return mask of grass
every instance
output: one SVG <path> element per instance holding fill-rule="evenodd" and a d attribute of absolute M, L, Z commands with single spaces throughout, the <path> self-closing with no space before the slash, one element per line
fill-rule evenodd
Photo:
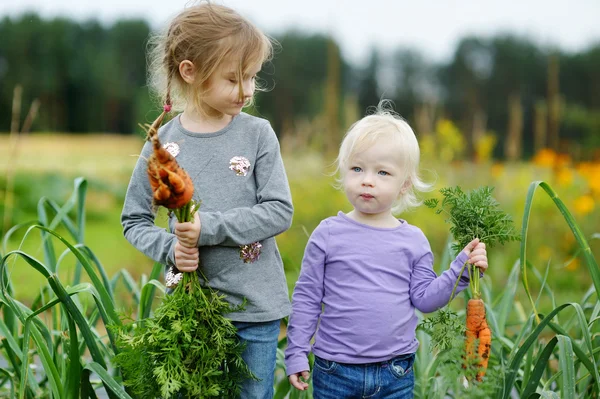
<path fill-rule="evenodd" d="M 0 266 L 4 284 L 0 297 L 0 355 L 9 364 L 0 370 L 0 397 L 92 397 L 95 390 L 105 390 L 111 398 L 130 398 L 121 383 L 118 371 L 108 367 L 116 350 L 111 336 L 107 334 L 106 325 L 119 323 L 118 314 L 125 307 L 134 308 L 134 314 L 148 315 L 160 296 L 160 267 L 141 256 L 122 238 L 119 213 L 130 171 L 117 178 L 119 170 L 134 163 L 122 148 L 104 147 L 107 154 L 97 154 L 94 137 L 78 138 L 77 156 L 69 157 L 71 150 L 63 154 L 71 166 L 66 170 L 40 155 L 37 164 L 49 169 L 36 169 L 29 159 L 29 147 L 23 147 L 15 167 L 17 172 L 16 222 L 38 221 L 23 241 L 26 226 L 4 244 Z M 470 165 L 466 164 L 438 165 L 425 159 L 424 163 L 441 172 L 435 187 L 461 185 L 465 190 L 482 185 L 496 186 L 495 197 L 522 229 L 522 240 L 528 251 L 516 242 L 490 252 L 490 268 L 482 282 L 482 293 L 488 307 L 488 320 L 494 333 L 487 383 L 466 389 L 459 383 L 462 372 L 455 352 L 451 357 L 435 352 L 428 333 L 418 331 L 420 346 L 415 367 L 415 398 L 467 397 L 471 398 L 550 397 L 579 398 L 597 397 L 600 391 L 598 323 L 600 311 L 598 296 L 598 210 L 572 217 L 569 211 L 580 194 L 589 188 L 579 175 L 567 182 L 555 179 L 552 170 L 527 163 L 506 165 Z M 342 194 L 331 187 L 332 179 L 323 173 L 327 164 L 318 154 L 285 156 L 296 209 L 292 229 L 278 237 L 291 289 L 295 283 L 307 237 L 322 218 L 350 209 Z M 435 250 L 437 271 L 447 268 L 447 228 L 432 211 L 423 207 L 402 217 L 423 229 Z M 282 369 L 281 350 L 286 344 L 282 336 L 278 358 L 276 398 L 311 398 L 310 394 L 291 393 Z M 106 175 L 94 173 L 73 185 L 72 175 L 102 161 L 102 157 L 113 160 Z M 65 150 L 69 145 L 45 138 L 46 151 Z M 451 306 L 464 318 L 464 297 L 458 297 Z M 37 379 L 28 365 L 34 362 L 41 365 Z M 129 138 L 135 154 L 141 145 L 140 139 Z M 92 252 L 84 251 L 76 242 L 85 243 Z M 51 237 L 52 246 L 42 239 L 42 233 Z M 548 179 L 552 184 L 530 182 Z M 5 148 L 0 140 L 0 157 Z"/>

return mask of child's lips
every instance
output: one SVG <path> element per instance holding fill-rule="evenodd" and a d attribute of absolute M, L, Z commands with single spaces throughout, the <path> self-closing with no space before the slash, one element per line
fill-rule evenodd
<path fill-rule="evenodd" d="M 364 193 L 359 196 L 366 200 L 373 199 L 374 197 L 373 195 L 366 193 Z"/>

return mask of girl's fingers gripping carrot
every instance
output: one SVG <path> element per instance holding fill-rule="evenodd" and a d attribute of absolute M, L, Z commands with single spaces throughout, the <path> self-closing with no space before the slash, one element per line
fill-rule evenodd
<path fill-rule="evenodd" d="M 488 266 L 487 251 L 486 253 L 485 243 L 479 242 L 474 249 L 470 252 L 468 261 L 480 269 L 480 271 L 484 272 L 487 270 Z"/>
<path fill-rule="evenodd" d="M 174 252 L 175 262 L 177 269 L 182 272 L 191 272 L 195 271 L 198 267 L 199 261 L 199 252 L 198 248 L 191 248 L 184 246 L 179 242 L 176 242 Z"/>
<path fill-rule="evenodd" d="M 198 246 L 198 240 L 200 235 L 201 229 L 201 224 L 200 219 L 198 213 L 195 213 L 193 221 L 184 223 L 176 222 L 175 224 L 174 233 L 178 239 L 181 244 L 187 247 L 194 248 Z"/>
<path fill-rule="evenodd" d="M 479 243 L 479 239 L 477 237 L 467 244 L 463 250 L 463 252 L 467 254 L 468 255 L 472 252 Z"/>

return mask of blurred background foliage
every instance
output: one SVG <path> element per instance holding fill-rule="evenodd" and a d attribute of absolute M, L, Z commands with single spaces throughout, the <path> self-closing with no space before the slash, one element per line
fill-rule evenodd
<path fill-rule="evenodd" d="M 262 70 L 261 78 L 268 91 L 258 95 L 254 112 L 270 120 L 283 141 L 292 141 L 294 148 L 307 146 L 327 153 L 335 151 L 340 137 L 350 124 L 383 97 L 393 100 L 399 113 L 409 120 L 421 139 L 437 133 L 440 120 L 450 120 L 462 132 L 460 148 L 454 148 L 458 156 L 473 160 L 482 156 L 513 160 L 530 157 L 542 148 L 570 153 L 577 161 L 596 157 L 600 141 L 600 43 L 578 53 L 567 53 L 555 48 L 546 48 L 524 37 L 506 35 L 487 38 L 466 37 L 459 41 L 451 59 L 443 63 L 432 63 L 416 49 L 400 48 L 382 55 L 375 47 L 366 66 L 353 65 L 346 61 L 337 42 L 326 35 L 290 31 L 274 37 L 280 45 L 273 61 Z M 8 130 L 11 120 L 10 110 L 14 86 L 22 85 L 25 104 L 39 98 L 41 107 L 31 131 L 83 133 L 107 133 L 130 134 L 139 130 L 138 123 L 151 121 L 160 107 L 152 102 L 145 84 L 146 74 L 145 50 L 151 26 L 143 20 L 122 20 L 106 26 L 95 21 L 80 22 L 63 18 L 43 19 L 33 13 L 17 17 L 3 17 L 0 24 L 0 103 L 0 130 Z M 454 141 L 446 130 L 444 140 Z"/>
<path fill-rule="evenodd" d="M 374 48 L 365 66 L 348 63 L 335 40 L 326 35 L 292 30 L 273 37 L 279 44 L 274 58 L 261 72 L 262 83 L 268 90 L 257 94 L 256 105 L 247 111 L 270 120 L 279 136 L 293 194 L 295 213 L 292 228 L 278 238 L 291 290 L 295 284 L 307 238 L 321 219 L 350 208 L 342 193 L 333 189 L 332 164 L 344 131 L 382 98 L 393 100 L 396 109 L 414 128 L 421 145 L 424 177 L 435 182 L 436 189 L 457 184 L 466 189 L 491 184 L 503 208 L 513 216 L 519 229 L 528 185 L 533 180 L 549 181 L 570 208 L 587 238 L 597 238 L 600 210 L 600 42 L 575 54 L 545 47 L 523 36 L 463 37 L 450 60 L 436 64 L 414 48 L 401 48 L 384 53 Z M 146 47 L 151 28 L 144 20 L 121 20 L 109 26 L 92 21 L 81 22 L 63 18 L 43 19 L 33 13 L 0 19 L 0 133 L 0 192 L 1 235 L 16 224 L 36 219 L 39 198 L 46 196 L 60 202 L 68 198 L 74 177 L 83 176 L 88 182 L 86 243 L 101 257 L 109 275 L 126 268 L 135 278 L 151 270 L 152 263 L 123 239 L 119 219 L 124 193 L 142 143 L 143 132 L 137 123 L 151 122 L 161 108 L 149 94 L 146 84 Z M 549 199 L 540 198 L 535 203 L 528 243 L 532 264 L 541 271 L 551 267 L 549 280 L 564 297 L 576 300 L 589 284 L 571 235 Z M 425 230 L 437 256 L 443 252 L 449 227 L 426 208 L 400 216 Z M 490 253 L 492 280 L 501 287 L 519 254 L 518 243 Z M 42 251 L 15 235 L 1 247 L 4 253 L 21 245 L 34 255 Z M 24 298 L 34 295 L 35 283 L 14 287 Z M 33 282 L 36 277 L 14 265 L 15 278 Z M 593 252 L 598 256 L 597 240 L 591 242 Z M 438 272 L 448 265 L 436 265 Z M 29 117 L 33 108 L 37 117 Z"/>

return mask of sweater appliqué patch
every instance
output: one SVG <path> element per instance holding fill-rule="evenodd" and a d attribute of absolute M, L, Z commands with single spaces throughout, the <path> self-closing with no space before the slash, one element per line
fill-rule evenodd
<path fill-rule="evenodd" d="M 250 168 L 250 163 L 248 159 L 242 156 L 235 156 L 229 160 L 230 164 L 229 169 L 235 172 L 237 176 L 246 176 Z"/>
<path fill-rule="evenodd" d="M 255 242 L 253 243 L 240 246 L 240 257 L 244 263 L 252 263 L 258 260 L 261 252 L 262 246 L 261 242 Z"/>
<path fill-rule="evenodd" d="M 165 284 L 167 288 L 175 288 L 181 280 L 183 276 L 184 275 L 180 272 L 175 272 L 175 271 L 174 267 L 170 267 L 166 274 L 165 279 Z"/>
<path fill-rule="evenodd" d="M 168 142 L 163 145 L 163 148 L 168 152 L 174 157 L 175 157 L 179 154 L 180 150 L 180 148 L 178 144 L 174 142 Z"/>

